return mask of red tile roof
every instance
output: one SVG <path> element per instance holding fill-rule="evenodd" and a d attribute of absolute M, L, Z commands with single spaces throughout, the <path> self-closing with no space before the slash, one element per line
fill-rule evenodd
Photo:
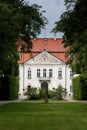
<path fill-rule="evenodd" d="M 59 59 L 60 59 L 65 62 L 66 62 L 65 55 L 65 48 L 63 46 L 62 42 L 62 38 L 54 40 L 56 39 L 52 38 L 48 38 L 46 39 L 42 38 L 38 38 L 36 39 L 32 39 L 32 48 L 31 53 L 21 53 L 22 57 L 20 61 L 18 62 L 21 63 L 22 63 L 29 59 L 30 59 L 35 56 L 39 53 L 40 53 L 45 50 L 53 55 Z"/>

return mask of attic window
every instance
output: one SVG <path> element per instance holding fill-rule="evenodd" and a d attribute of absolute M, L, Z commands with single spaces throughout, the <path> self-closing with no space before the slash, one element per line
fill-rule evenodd
<path fill-rule="evenodd" d="M 48 57 L 46 53 L 45 52 L 42 56 L 42 60 L 45 61 L 47 61 Z"/>
<path fill-rule="evenodd" d="M 47 58 L 45 57 L 41 60 L 46 61 L 47 61 Z"/>
<path fill-rule="evenodd" d="M 46 60 L 46 58 L 43 59 Z"/>

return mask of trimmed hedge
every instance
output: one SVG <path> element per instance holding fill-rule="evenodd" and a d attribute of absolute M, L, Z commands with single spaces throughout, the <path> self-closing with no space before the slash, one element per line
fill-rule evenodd
<path fill-rule="evenodd" d="M 74 78 L 73 79 L 73 97 L 74 99 L 83 100 L 87 100 L 87 85 L 83 76 L 82 75 Z"/>
<path fill-rule="evenodd" d="M 12 76 L 3 76 L 5 77 L 0 77 L 0 100 L 11 100 L 19 98 L 18 97 L 19 84 L 19 80 L 18 77 Z"/>

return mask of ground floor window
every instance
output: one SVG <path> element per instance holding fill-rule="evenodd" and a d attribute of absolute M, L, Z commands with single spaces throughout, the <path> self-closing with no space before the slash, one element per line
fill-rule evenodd
<path fill-rule="evenodd" d="M 70 92 L 72 92 L 72 86 L 70 86 Z"/>

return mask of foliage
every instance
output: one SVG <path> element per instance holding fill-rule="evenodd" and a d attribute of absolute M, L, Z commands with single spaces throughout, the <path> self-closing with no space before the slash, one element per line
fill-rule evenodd
<path fill-rule="evenodd" d="M 56 97 L 58 100 L 62 100 L 64 96 L 65 98 L 66 95 L 66 89 L 65 89 L 61 86 L 59 85 L 57 89 L 56 90 Z"/>
<path fill-rule="evenodd" d="M 56 90 L 56 96 L 58 97 L 55 97 L 59 100 L 62 100 L 62 88 L 63 87 L 59 86 L 58 87 Z"/>
<path fill-rule="evenodd" d="M 49 90 L 48 93 L 48 97 L 51 99 L 56 99 L 56 92 L 54 88 L 53 90 Z"/>
<path fill-rule="evenodd" d="M 87 84 L 85 79 L 83 75 L 73 78 L 73 95 L 74 99 L 85 100 L 87 100 Z"/>
<path fill-rule="evenodd" d="M 45 89 L 41 88 L 37 89 L 37 87 L 33 88 L 35 87 L 28 86 L 27 90 L 25 94 L 28 95 L 29 100 L 30 99 L 44 99 L 45 97 Z M 62 86 L 58 86 L 58 88 L 53 88 L 53 90 L 48 90 L 48 98 L 51 99 L 55 99 L 60 100 L 64 97 L 65 97 L 67 93 L 66 94 L 66 89 L 62 88 Z"/>
<path fill-rule="evenodd" d="M 28 87 L 26 94 L 27 94 L 29 99 L 35 99 L 33 100 L 37 99 L 40 99 L 40 95 L 37 89 L 38 88 Z"/>
<path fill-rule="evenodd" d="M 11 100 L 19 98 L 18 97 L 19 84 L 19 80 L 18 77 L 12 76 L 3 76 L 5 77 L 0 77 L 0 100 Z"/>
<path fill-rule="evenodd" d="M 14 76 L 9 76 L 9 80 L 10 86 L 9 85 L 10 89 L 10 100 L 18 99 L 18 95 L 19 87 L 19 78 Z"/>
<path fill-rule="evenodd" d="M 81 99 L 81 88 L 80 75 L 79 77 L 73 78 L 73 98 L 76 99 Z"/>
<path fill-rule="evenodd" d="M 40 98 L 44 98 L 45 96 L 45 89 L 40 88 L 39 90 Z"/>
<path fill-rule="evenodd" d="M 87 50 L 86 52 L 87 48 L 87 14 L 86 16 L 87 10 L 87 0 L 65 0 L 66 7 L 68 7 L 66 12 L 64 12 L 61 16 L 60 21 L 57 21 L 55 26 L 54 31 L 60 31 L 64 33 L 63 39 L 64 39 L 63 43 L 65 47 L 69 47 L 67 48 L 67 52 L 66 56 L 68 57 L 68 62 L 76 73 L 81 73 L 87 70 L 87 61 L 86 59 L 87 55 Z"/>
<path fill-rule="evenodd" d="M 0 0 L 0 61 L 3 61 L 1 62 L 0 63 L 0 73 L 7 74 L 12 73 L 12 75 L 18 75 L 18 69 L 17 62 L 19 57 L 18 54 L 17 46 L 16 42 L 19 40 L 22 40 L 27 42 L 26 52 L 27 51 L 29 51 L 32 47 L 32 43 L 31 45 L 30 39 L 37 36 L 41 31 L 41 28 L 45 26 L 46 20 L 47 22 L 46 18 L 42 15 L 44 11 L 41 11 L 41 6 L 35 5 L 37 4 L 32 5 L 25 3 L 24 0 Z M 25 46 L 22 46 L 22 51 L 24 51 Z M 12 67 L 12 71 L 11 69 Z M 13 72 L 10 72 L 11 71 Z"/>

